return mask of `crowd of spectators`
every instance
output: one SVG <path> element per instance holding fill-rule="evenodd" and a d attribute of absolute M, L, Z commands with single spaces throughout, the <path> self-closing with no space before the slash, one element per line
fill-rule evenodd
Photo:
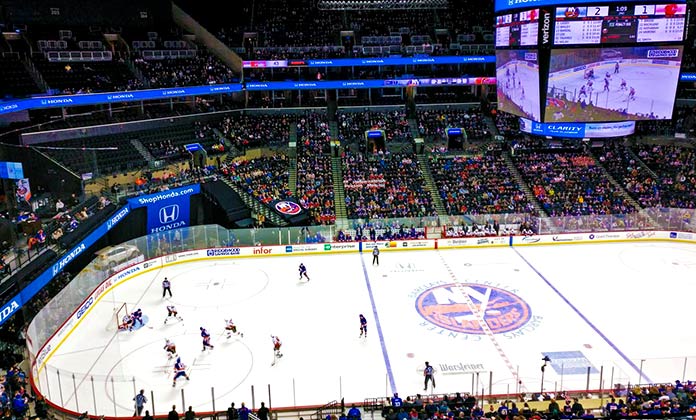
<path fill-rule="evenodd" d="M 696 204 L 696 153 L 693 148 L 679 145 L 639 145 L 634 148 L 635 153 L 648 168 L 657 174 L 657 180 L 659 191 L 659 204 L 664 207 L 694 208 Z"/>
<path fill-rule="evenodd" d="M 233 146 L 241 151 L 245 151 L 250 148 L 267 146 L 274 147 L 282 144 L 286 144 L 289 139 L 290 127 L 293 118 L 288 114 L 271 114 L 267 115 L 247 114 L 235 114 L 223 118 L 218 127 L 221 132 L 230 142 Z"/>
<path fill-rule="evenodd" d="M 277 199 L 290 198 L 292 195 L 288 185 L 289 177 L 289 161 L 286 155 L 275 155 L 268 157 L 263 157 L 247 160 L 241 160 L 235 161 L 229 164 L 222 164 L 221 168 L 221 172 L 228 177 L 237 185 L 261 203 L 268 204 Z"/>
<path fill-rule="evenodd" d="M 497 112 L 497 110 L 493 110 L 492 113 L 495 123 L 499 133 L 507 138 L 511 138 L 515 136 L 518 136 L 520 132 L 519 117 L 505 112 Z"/>
<path fill-rule="evenodd" d="M 653 207 L 661 204 L 661 190 L 659 180 L 655 177 L 635 159 L 635 155 L 631 154 L 629 149 L 621 143 L 616 142 L 612 142 L 605 145 L 599 153 L 599 161 L 607 170 L 621 185 L 642 207 Z"/>
<path fill-rule="evenodd" d="M 447 109 L 441 110 L 437 109 L 429 110 L 420 109 L 417 111 L 418 123 L 418 130 L 421 136 L 425 139 L 438 141 L 442 140 L 447 141 L 446 128 L 461 128 L 465 129 L 468 139 L 481 139 L 490 138 L 491 134 L 489 130 L 488 124 L 481 110 L 477 108 L 464 109 Z"/>
<path fill-rule="evenodd" d="M 368 158 L 361 154 L 357 154 L 347 151 L 342 158 L 344 187 L 346 194 L 346 206 L 349 218 L 366 218 L 375 219 L 401 217 L 421 217 L 437 215 L 433 202 L 422 175 L 422 170 L 414 154 L 382 152 Z"/>
<path fill-rule="evenodd" d="M 184 58 L 153 60 L 145 60 L 141 58 L 135 59 L 136 66 L 140 69 L 152 88 L 174 87 L 231 83 L 239 79 L 232 70 L 211 54 L 199 50 L 194 58 Z"/>
<path fill-rule="evenodd" d="M 442 200 L 448 214 L 489 214 L 512 213 L 529 213 L 534 211 L 534 207 L 528 200 L 508 168 L 501 152 L 496 149 L 485 153 L 472 156 L 444 157 L 433 155 L 430 159 L 430 168 Z"/>
<path fill-rule="evenodd" d="M 339 139 L 342 143 L 347 142 L 353 142 L 364 143 L 365 135 L 365 131 L 372 130 L 385 130 L 386 142 L 399 141 L 409 141 L 412 137 L 408 121 L 407 122 L 405 111 L 401 110 L 379 112 L 369 111 L 359 112 L 338 112 L 338 119 Z"/>
<path fill-rule="evenodd" d="M 296 124 L 297 130 L 297 183 L 296 194 L 300 205 L 309 211 L 312 224 L 331 224 L 335 222 L 335 213 L 332 166 L 330 155 L 330 129 L 325 114 L 310 113 L 300 116 Z"/>
<path fill-rule="evenodd" d="M 551 216 L 571 216 L 605 214 L 625 214 L 635 212 L 634 208 L 621 191 L 617 191 L 605 175 L 602 168 L 596 164 L 595 159 L 581 152 L 571 151 L 565 152 L 550 150 L 515 152 L 514 162 L 520 172 L 544 210 Z"/>

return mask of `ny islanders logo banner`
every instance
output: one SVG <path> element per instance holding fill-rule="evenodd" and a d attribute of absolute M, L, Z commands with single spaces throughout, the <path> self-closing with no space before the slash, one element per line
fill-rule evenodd
<path fill-rule="evenodd" d="M 532 315 L 529 305 L 514 293 L 492 286 L 473 284 L 452 284 L 439 285 L 428 289 L 417 296 L 415 305 L 418 312 L 425 320 L 443 329 L 459 333 L 475 335 L 482 335 L 487 334 L 487 330 L 494 334 L 506 333 L 521 328 L 531 319 Z M 481 325 L 482 318 L 486 325 Z"/>

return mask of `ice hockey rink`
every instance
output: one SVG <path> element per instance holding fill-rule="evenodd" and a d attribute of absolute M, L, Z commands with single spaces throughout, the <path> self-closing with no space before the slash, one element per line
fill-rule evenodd
<path fill-rule="evenodd" d="M 628 60 L 620 62 L 620 71 L 617 75 L 613 73 L 616 60 L 597 63 L 593 68 L 595 73 L 591 102 L 600 108 L 614 110 L 626 110 L 629 115 L 648 115 L 653 113 L 657 119 L 666 119 L 671 118 L 679 73 L 680 69 L 678 65 L 638 63 L 632 63 Z M 580 102 L 580 88 L 587 83 L 584 74 L 584 65 L 580 70 L 572 72 L 565 70 L 549 74 L 548 86 L 549 92 L 565 91 L 567 100 Z M 607 71 L 610 75 L 609 91 L 604 91 L 604 79 Z M 629 100 L 629 94 L 631 86 L 635 89 L 635 99 Z M 620 88 L 622 79 L 626 80 L 627 85 L 625 89 Z M 655 86 L 660 86 L 659 90 L 655 90 Z M 668 92 L 668 88 L 674 91 Z"/>
<path fill-rule="evenodd" d="M 522 60 L 513 60 L 496 69 L 497 87 L 503 94 L 507 96 L 525 112 L 533 117 L 536 121 L 540 120 L 539 72 L 538 65 L 533 65 Z M 509 79 L 510 86 L 506 86 L 508 70 L 513 71 L 516 67 L 518 71 L 514 78 Z"/>
<path fill-rule="evenodd" d="M 540 391 L 542 356 L 552 358 L 545 371 L 543 389 L 585 390 L 589 369 L 591 390 L 615 383 L 670 381 L 696 378 L 696 359 L 687 360 L 696 346 L 696 331 L 688 327 L 687 308 L 691 308 L 696 286 L 696 246 L 678 243 L 646 242 L 584 245 L 560 245 L 449 250 L 382 252 L 380 266 L 372 266 L 372 255 L 355 253 L 321 256 L 233 259 L 179 264 L 144 273 L 117 286 L 91 309 L 38 373 L 38 387 L 52 401 L 75 411 L 124 416 L 133 415 L 133 395 L 141 389 L 154 394 L 155 412 L 163 415 L 173 404 L 191 406 L 197 412 L 212 410 L 224 410 L 232 402 L 258 407 L 262 400 L 273 407 L 321 404 L 344 398 L 347 403 L 398 393 L 403 397 L 423 392 L 423 362 L 428 361 L 436 368 L 436 393 L 476 390 L 479 394 Z M 126 301 L 129 310 L 141 308 L 147 317 L 145 326 L 132 332 L 117 332 L 108 327 L 114 306 Z M 181 360 L 190 367 L 190 382 L 182 379 L 172 388 L 171 364 L 163 349 L 165 337 L 175 341 Z M 225 339 L 224 320 L 231 317 L 245 337 Z M 176 304 L 183 321 L 164 325 L 167 304 Z M 199 329 L 202 325 L 211 332 L 214 349 L 203 353 Z M 280 336 L 283 356 L 273 367 L 271 334 Z M 167 276 L 172 282 L 173 299 L 162 299 L 161 280 Z M 359 338 L 358 315 L 363 313 L 368 320 L 368 338 Z M 298 263 L 306 264 L 311 281 L 298 281 Z"/>

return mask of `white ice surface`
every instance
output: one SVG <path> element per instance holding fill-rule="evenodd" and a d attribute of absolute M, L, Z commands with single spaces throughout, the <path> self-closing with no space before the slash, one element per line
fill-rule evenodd
<path fill-rule="evenodd" d="M 98 303 L 48 361 L 48 367 L 39 373 L 39 387 L 50 400 L 73 410 L 110 415 L 132 415 L 135 390 L 154 391 L 156 413 L 165 413 L 172 404 L 182 407 L 182 398 L 197 411 L 212 411 L 212 387 L 217 411 L 225 409 L 232 401 L 258 407 L 262 400 L 274 407 L 319 404 L 343 398 L 348 402 L 392 394 L 412 395 L 423 390 L 422 364 L 428 359 L 436 368 L 437 393 L 475 390 L 496 393 L 515 392 L 518 370 L 523 392 L 537 392 L 541 384 L 541 357 L 548 352 L 580 351 L 593 367 L 590 388 L 600 388 L 600 369 L 605 388 L 613 383 L 637 382 L 643 365 L 643 382 L 696 378 L 696 359 L 685 360 L 696 346 L 696 331 L 688 327 L 688 310 L 696 288 L 696 248 L 687 244 L 643 243 L 635 244 L 568 245 L 510 248 L 381 253 L 382 266 L 372 267 L 370 254 L 241 259 L 181 264 L 146 273 L 125 282 Z M 515 332 L 487 335 L 462 334 L 439 328 L 416 312 L 415 298 L 425 289 L 449 283 L 486 285 L 513 292 L 529 305 L 532 319 Z M 147 326 L 131 333 L 108 331 L 112 308 L 125 301 L 131 311 L 140 307 L 148 317 Z M 166 337 L 176 342 L 181 359 L 191 367 L 191 381 L 181 380 L 172 388 L 170 369 L 163 347 Z M 549 365 L 545 374 L 544 389 L 586 389 L 586 374 L 566 374 Z M 480 374 L 444 374 L 438 366 L 459 363 L 482 366 Z M 245 337 L 226 340 L 223 333 L 225 319 L 232 317 Z M 284 357 L 274 366 L 270 334 L 281 337 Z M 203 352 L 198 329 L 203 326 L 210 330 L 215 350 Z M 184 322 L 163 324 L 169 302 L 177 306 Z M 173 300 L 161 299 L 161 280 L 165 275 L 172 281 Z M 358 316 L 361 312 L 368 318 L 368 339 L 359 339 Z M 298 281 L 297 266 L 304 261 L 312 281 Z"/>

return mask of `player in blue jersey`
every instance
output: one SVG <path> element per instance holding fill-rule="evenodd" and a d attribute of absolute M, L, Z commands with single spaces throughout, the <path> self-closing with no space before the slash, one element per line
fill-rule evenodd
<path fill-rule="evenodd" d="M 308 276 L 306 267 L 305 267 L 303 263 L 300 263 L 299 268 L 299 279 L 301 280 L 303 276 L 309 281 L 310 279 Z"/>
<path fill-rule="evenodd" d="M 134 312 L 133 312 L 131 316 L 133 320 L 132 327 L 135 327 L 137 322 L 138 323 L 142 326 L 144 325 L 143 318 L 142 320 L 143 314 L 141 309 L 138 309 Z"/>
<path fill-rule="evenodd" d="M 172 318 L 174 318 L 180 321 L 183 321 L 182 317 L 179 316 L 176 307 L 173 305 L 169 305 L 165 308 L 167 308 L 168 313 L 166 318 L 164 322 L 165 324 Z"/>
<path fill-rule="evenodd" d="M 209 333 L 205 328 L 201 327 L 200 326 L 201 336 L 203 339 L 203 350 L 201 351 L 205 351 L 208 347 L 212 350 L 214 347 L 210 342 L 211 337 Z"/>
<path fill-rule="evenodd" d="M 359 315 L 360 325 L 360 337 L 367 336 L 367 321 L 363 314 L 361 314 Z"/>
<path fill-rule="evenodd" d="M 189 376 L 186 372 L 186 366 L 183 362 L 182 363 L 180 358 L 177 358 L 174 368 L 173 387 L 177 386 L 176 385 L 176 381 L 179 377 L 183 377 L 182 376 L 186 378 L 186 380 L 190 380 Z"/>

